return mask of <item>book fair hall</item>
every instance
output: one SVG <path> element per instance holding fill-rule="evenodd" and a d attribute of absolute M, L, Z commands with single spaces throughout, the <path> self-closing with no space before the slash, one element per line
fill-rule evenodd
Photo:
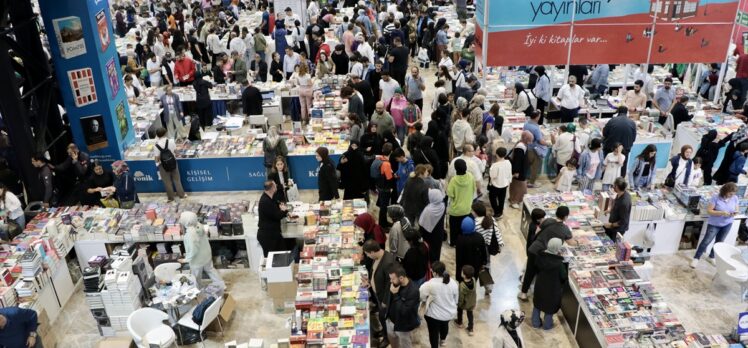
<path fill-rule="evenodd" d="M 0 0 L 0 348 L 336 348 L 748 348 L 748 0 Z"/>

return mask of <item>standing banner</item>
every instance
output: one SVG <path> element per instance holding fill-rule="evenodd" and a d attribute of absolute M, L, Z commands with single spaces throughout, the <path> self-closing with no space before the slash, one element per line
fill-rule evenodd
<path fill-rule="evenodd" d="M 738 0 L 500 0 L 492 0 L 488 9 L 490 21 L 484 24 L 481 16 L 477 16 L 476 38 L 481 37 L 483 30 L 488 30 L 488 41 L 486 45 L 479 41 L 476 50 L 482 53 L 484 46 L 488 48 L 488 66 L 589 64 L 608 63 L 613 64 L 636 63 L 679 63 L 722 62 L 730 41 L 730 37 L 738 6 Z M 482 13 L 486 1 L 478 0 L 476 13 Z"/>
<path fill-rule="evenodd" d="M 134 133 L 132 129 L 129 109 L 122 81 L 119 56 L 116 51 L 116 45 L 112 44 L 113 30 L 108 0 L 39 0 L 40 10 L 49 40 L 50 49 L 65 108 L 68 116 L 74 141 L 80 149 L 89 153 L 93 159 L 108 161 L 122 159 L 125 146 L 134 141 Z"/>

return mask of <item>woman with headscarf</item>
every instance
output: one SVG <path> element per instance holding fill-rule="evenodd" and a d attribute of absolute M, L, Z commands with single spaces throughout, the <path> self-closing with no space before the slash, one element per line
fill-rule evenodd
<path fill-rule="evenodd" d="M 440 260 L 441 249 L 444 238 L 444 221 L 443 221 L 445 210 L 444 195 L 441 190 L 435 189 L 428 189 L 428 195 L 429 203 L 421 212 L 418 220 L 419 230 L 425 241 L 428 245 L 430 250 L 429 257 L 431 262 Z"/>
<path fill-rule="evenodd" d="M 275 158 L 278 156 L 282 156 L 283 158 L 287 158 L 288 154 L 287 146 L 285 140 L 280 137 L 278 130 L 276 126 L 271 126 L 268 130 L 267 135 L 263 142 L 264 163 L 268 175 L 275 163 Z"/>
<path fill-rule="evenodd" d="M 704 177 L 704 185 L 712 185 L 712 170 L 719 151 L 725 144 L 728 141 L 729 137 L 725 137 L 724 139 L 720 140 L 717 139 L 719 133 L 714 129 L 712 129 L 702 136 L 700 146 L 695 156 L 701 158 L 702 163 L 701 166 Z"/>
<path fill-rule="evenodd" d="M 449 141 L 448 137 L 444 132 L 440 130 L 437 121 L 432 119 L 428 124 L 428 128 L 425 136 L 433 139 L 433 149 L 438 157 L 438 166 L 431 165 L 434 167 L 432 175 L 436 179 L 444 179 L 448 170 L 449 160 Z"/>
<path fill-rule="evenodd" d="M 560 308 L 563 292 L 563 288 L 567 278 L 567 271 L 563 264 L 564 258 L 559 255 L 562 244 L 562 240 L 558 238 L 553 238 L 549 240 L 546 250 L 537 255 L 536 264 L 539 270 L 535 278 L 532 320 L 532 327 L 537 328 L 543 326 L 544 330 L 550 330 L 553 326 L 553 316 Z M 542 322 L 540 316 L 540 312 L 544 312 L 544 318 Z"/>
<path fill-rule="evenodd" d="M 424 180 L 424 177 L 428 175 L 426 165 L 420 164 L 415 167 L 414 172 L 411 172 L 401 193 L 400 202 L 404 209 L 404 213 L 408 220 L 415 225 L 418 219 L 418 215 L 428 203 L 428 186 Z"/>
<path fill-rule="evenodd" d="M 342 156 L 338 164 L 337 169 L 340 173 L 340 181 L 341 185 L 344 190 L 344 194 L 343 199 L 346 200 L 360 198 L 365 198 L 369 187 L 369 168 L 357 141 L 351 141 L 349 148 Z"/>
<path fill-rule="evenodd" d="M 492 348 L 522 348 L 523 346 L 521 338 L 518 331 L 521 324 L 525 318 L 524 312 L 512 309 L 503 312 L 500 316 L 500 325 L 498 330 L 492 340 L 493 344 Z"/>
<path fill-rule="evenodd" d="M 138 196 L 135 190 L 135 184 L 133 175 L 129 172 L 129 168 L 126 162 L 119 160 L 112 163 L 112 170 L 115 176 L 114 185 L 116 190 L 115 195 L 119 203 L 120 208 L 129 209 L 133 207 L 135 203 L 139 202 Z"/>
<path fill-rule="evenodd" d="M 114 176 L 112 172 L 105 171 L 102 164 L 97 159 L 93 164 L 93 171 L 90 177 L 85 181 L 86 193 L 81 200 L 81 204 L 93 206 L 103 206 L 102 198 L 108 198 L 113 194 Z M 106 195 L 102 195 L 103 192 Z"/>
<path fill-rule="evenodd" d="M 440 161 L 439 156 L 434 148 L 434 139 L 426 134 L 421 140 L 419 147 L 415 148 L 410 154 L 412 158 L 415 165 L 423 164 L 427 164 L 433 166 L 435 173 L 440 167 Z M 437 174 L 433 174 L 436 176 Z"/>
<path fill-rule="evenodd" d="M 732 164 L 735 153 L 742 143 L 748 140 L 748 125 L 744 124 L 737 130 L 719 142 L 722 143 L 730 142 L 727 147 L 722 162 L 713 177 L 717 184 L 721 185 L 729 181 L 729 175 L 730 177 L 729 169 Z"/>
<path fill-rule="evenodd" d="M 512 208 L 519 209 L 524 196 L 527 192 L 527 179 L 526 175 L 529 168 L 529 164 L 527 154 L 528 145 L 533 142 L 533 135 L 528 131 L 523 131 L 520 140 L 511 151 L 512 176 L 512 180 L 509 187 L 509 203 Z"/>
<path fill-rule="evenodd" d="M 558 128 L 560 133 L 557 137 L 553 132 L 551 138 L 553 144 L 552 149 L 556 159 L 556 168 L 558 173 L 565 166 L 567 162 L 574 154 L 576 146 L 576 135 L 575 137 L 576 127 L 574 123 L 569 123 Z"/>
<path fill-rule="evenodd" d="M 382 153 L 382 144 L 383 146 L 382 138 L 377 131 L 377 124 L 373 122 L 369 122 L 369 123 L 366 127 L 366 131 L 361 137 L 361 149 L 366 157 L 373 159 L 378 154 Z"/>
<path fill-rule="evenodd" d="M 197 215 L 193 212 L 182 212 L 180 216 L 179 221 L 185 231 L 184 241 L 185 253 L 184 258 L 178 260 L 181 263 L 188 263 L 190 267 L 190 271 L 199 284 L 204 272 L 206 273 L 214 284 L 225 289 L 225 285 L 219 274 L 213 266 L 213 260 L 210 245 L 203 225 L 199 223 Z"/>
<path fill-rule="evenodd" d="M 488 264 L 488 255 L 486 246 L 483 237 L 479 234 L 475 232 L 475 222 L 472 217 L 468 216 L 461 221 L 460 225 L 461 233 L 457 240 L 455 252 L 456 266 L 455 274 L 458 281 L 462 281 L 461 271 L 464 265 L 468 265 L 472 266 L 477 274 Z"/>
<path fill-rule="evenodd" d="M 318 181 L 318 187 L 319 201 L 327 201 L 339 198 L 337 173 L 333 162 L 329 156 L 329 150 L 325 147 L 319 147 L 315 152 L 316 159 L 320 164 L 317 177 Z"/>
<path fill-rule="evenodd" d="M 405 231 L 412 228 L 410 221 L 405 215 L 405 209 L 400 205 L 395 204 L 387 207 L 387 215 L 392 224 L 389 231 L 389 235 L 388 239 L 389 249 L 397 258 L 398 262 L 402 262 L 409 247 L 408 243 L 405 237 Z"/>
<path fill-rule="evenodd" d="M 362 229 L 364 233 L 364 241 L 372 239 L 378 243 L 382 249 L 384 249 L 387 238 L 384 232 L 381 228 L 376 222 L 374 218 L 368 213 L 364 213 L 357 216 L 354 221 L 354 226 L 358 227 Z"/>
<path fill-rule="evenodd" d="M 483 126 L 483 113 L 484 115 L 483 105 L 485 101 L 485 96 L 478 94 L 476 94 L 471 101 L 468 108 L 469 112 L 468 118 L 467 120 L 471 127 L 476 138 L 477 139 L 482 132 Z"/>

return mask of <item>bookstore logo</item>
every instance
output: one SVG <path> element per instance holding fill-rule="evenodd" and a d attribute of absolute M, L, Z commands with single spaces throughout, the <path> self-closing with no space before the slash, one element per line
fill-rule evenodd
<path fill-rule="evenodd" d="M 308 177 L 317 177 L 318 175 L 318 171 L 316 170 L 311 170 L 309 171 L 308 172 Z"/>
<path fill-rule="evenodd" d="M 265 171 L 261 170 L 258 171 L 252 172 L 247 173 L 250 178 L 264 178 L 265 176 Z"/>
<path fill-rule="evenodd" d="M 134 179 L 134 181 L 139 182 L 151 182 L 155 181 L 153 177 L 149 174 L 145 174 L 141 171 L 135 171 L 133 175 Z"/>

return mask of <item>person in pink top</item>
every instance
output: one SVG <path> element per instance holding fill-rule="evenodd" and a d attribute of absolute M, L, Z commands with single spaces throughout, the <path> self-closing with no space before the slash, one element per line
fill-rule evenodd
<path fill-rule="evenodd" d="M 345 46 L 345 51 L 346 53 L 349 57 L 353 55 L 352 46 L 355 39 L 355 34 L 353 33 L 354 25 L 353 23 L 349 23 L 347 29 L 343 34 L 342 36 L 342 40 Z"/>
<path fill-rule="evenodd" d="M 407 128 L 404 118 L 404 109 L 408 106 L 408 102 L 403 94 L 403 90 L 399 87 L 395 89 L 394 95 L 390 102 L 390 113 L 393 118 L 397 134 L 397 136 L 401 143 L 403 143 Z"/>

